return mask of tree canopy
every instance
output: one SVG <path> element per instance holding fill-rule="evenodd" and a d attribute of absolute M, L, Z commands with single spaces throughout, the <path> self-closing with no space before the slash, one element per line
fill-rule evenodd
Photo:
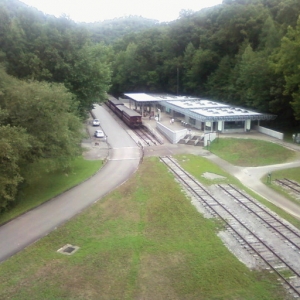
<path fill-rule="evenodd" d="M 300 0 L 224 0 L 223 4 L 196 12 L 182 11 L 180 18 L 172 22 L 165 23 L 134 16 L 90 24 L 76 23 L 64 16 L 57 18 L 43 13 L 16 0 L 0 0 L 0 159 L 1 163 L 0 178 L 0 205 L 3 209 L 13 201 L 23 179 L 22 174 L 27 165 L 35 161 L 44 161 L 49 170 L 66 165 L 70 159 L 80 153 L 80 122 L 85 118 L 92 103 L 105 101 L 107 91 L 117 96 L 127 92 L 163 92 L 193 95 L 230 103 L 278 115 L 277 125 L 300 125 Z"/>
<path fill-rule="evenodd" d="M 18 190 L 18 185 L 22 182 L 23 178 L 22 174 L 29 163 L 45 160 L 48 170 L 55 170 L 63 166 L 67 167 L 70 160 L 77 156 L 81 153 L 80 143 L 81 139 L 81 121 L 78 115 L 77 104 L 74 96 L 61 84 L 57 84 L 33 81 L 27 81 L 20 80 L 6 74 L 3 68 L 0 68 L 0 158 L 1 165 L 0 178 L 0 207 L 4 208 L 13 200 Z"/>

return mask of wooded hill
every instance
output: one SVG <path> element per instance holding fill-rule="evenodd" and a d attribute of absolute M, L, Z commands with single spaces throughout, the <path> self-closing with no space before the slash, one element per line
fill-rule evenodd
<path fill-rule="evenodd" d="M 104 101 L 107 91 L 117 96 L 125 92 L 165 92 L 199 96 L 278 115 L 275 126 L 280 129 L 299 125 L 300 115 L 300 18 L 300 0 L 224 0 L 223 4 L 197 12 L 183 11 L 178 20 L 168 23 L 163 23 L 134 16 L 90 24 L 78 24 L 64 16 L 59 18 L 47 15 L 16 0 L 0 0 L 0 165 L 0 208 L 5 209 L 15 198 L 23 178 L 22 174 L 28 164 L 38 161 L 47 162 L 50 171 L 62 165 L 67 166 L 67 162 L 80 152 L 80 125 L 92 103 Z"/>
<path fill-rule="evenodd" d="M 112 91 L 117 94 L 126 91 L 130 92 L 153 91 L 177 93 L 177 76 L 179 73 L 179 93 L 204 97 L 276 114 L 278 124 L 291 126 L 296 124 L 296 119 L 300 120 L 300 96 L 299 92 L 300 76 L 299 72 L 300 60 L 300 2 L 296 0 L 245 0 L 231 1 L 225 0 L 223 4 L 194 13 L 187 12 L 182 14 L 179 20 L 135 34 L 128 35 L 113 44 L 115 56 L 113 66 Z"/>

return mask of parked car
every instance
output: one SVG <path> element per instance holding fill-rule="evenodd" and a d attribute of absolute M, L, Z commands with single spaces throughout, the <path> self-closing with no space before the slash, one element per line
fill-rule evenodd
<path fill-rule="evenodd" d="M 103 138 L 105 136 L 103 131 L 101 130 L 96 130 L 94 134 L 95 137 L 99 138 Z"/>
<path fill-rule="evenodd" d="M 92 124 L 94 125 L 92 126 L 100 126 L 100 121 L 98 119 L 94 119 Z"/>

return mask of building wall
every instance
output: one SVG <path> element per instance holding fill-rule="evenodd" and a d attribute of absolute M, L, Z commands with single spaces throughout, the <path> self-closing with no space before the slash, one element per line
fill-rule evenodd
<path fill-rule="evenodd" d="M 166 126 L 159 122 L 156 122 L 156 126 L 157 130 L 163 134 L 172 144 L 174 144 L 178 143 L 179 140 L 183 138 L 187 135 L 188 129 L 184 128 L 184 129 L 178 131 L 174 131 L 170 129 Z"/>
<path fill-rule="evenodd" d="M 257 131 L 262 133 L 273 137 L 278 139 L 283 140 L 284 136 L 284 134 L 267 128 L 260 126 L 255 126 L 255 128 Z"/>

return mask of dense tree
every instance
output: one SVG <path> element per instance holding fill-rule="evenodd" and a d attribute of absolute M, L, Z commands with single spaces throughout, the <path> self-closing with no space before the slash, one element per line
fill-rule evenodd
<path fill-rule="evenodd" d="M 25 6 L 22 6 L 9 12 L 8 10 L 9 4 L 5 3 L 6 5 L 0 6 L 0 15 L 4 17 L 0 21 L 0 38 L 3 61 L 9 74 L 22 79 L 28 79 L 41 81 L 46 80 L 51 82 L 62 83 L 66 85 L 72 93 L 76 95 L 79 102 L 81 103 L 80 108 L 83 114 L 90 106 L 93 101 L 103 101 L 105 92 L 109 89 L 110 75 L 108 56 L 109 49 L 103 46 L 97 46 L 92 44 L 87 29 L 79 25 L 65 17 L 56 18 L 45 15 L 38 11 Z"/>
<path fill-rule="evenodd" d="M 151 28 L 158 25 L 158 21 L 141 17 L 142 16 L 130 16 L 126 17 L 117 18 L 110 20 L 105 20 L 102 22 L 86 23 L 81 25 L 85 27 L 91 32 L 91 38 L 94 43 L 98 43 L 113 44 L 126 35 L 143 31 L 143 30 Z"/>
<path fill-rule="evenodd" d="M 80 143 L 81 139 L 81 122 L 78 116 L 77 104 L 74 100 L 75 97 L 61 84 L 53 84 L 42 82 L 33 81 L 27 82 L 16 79 L 6 74 L 2 67 L 0 70 L 0 162 L 1 166 L 0 177 L 0 207 L 4 208 L 12 201 L 13 201 L 18 189 L 18 185 L 22 182 L 23 178 L 22 174 L 27 165 L 35 161 L 43 160 L 48 170 L 60 169 L 69 165 L 70 160 L 77 156 L 81 153 Z"/>
<path fill-rule="evenodd" d="M 292 106 L 294 110 L 296 119 L 300 121 L 300 56 L 300 17 L 299 19 L 296 28 L 289 27 L 287 34 L 283 38 L 281 42 L 281 46 L 279 52 L 276 54 L 275 59 L 277 61 L 275 67 L 276 71 L 283 74 L 285 79 L 284 94 L 292 96 Z"/>
<path fill-rule="evenodd" d="M 292 120 L 292 107 L 297 113 L 299 81 L 296 72 L 298 62 L 297 45 L 292 45 L 291 40 L 296 39 L 295 18 L 300 12 L 300 2 L 295 0 L 229 0 L 220 5 L 197 12 L 183 12 L 178 20 L 157 28 L 126 36 L 114 45 L 116 56 L 114 63 L 114 77 L 111 91 L 116 91 L 120 94 L 124 91 L 148 91 L 147 82 L 151 82 L 151 91 L 177 92 L 179 81 L 180 92 L 208 97 L 265 111 L 278 114 L 281 119 Z M 156 30 L 156 38 L 146 39 Z M 291 64 L 293 64 L 293 76 L 287 71 L 292 69 Z M 129 44 L 134 46 L 129 55 Z M 147 81 L 152 75 L 153 80 Z M 284 35 L 283 42 L 279 43 Z M 290 62 L 285 64 L 285 59 Z M 292 106 L 290 102 L 294 98 Z"/>
<path fill-rule="evenodd" d="M 0 212 L 4 210 L 7 206 L 13 202 L 18 191 L 19 184 L 23 181 L 23 177 L 21 176 L 21 172 L 20 163 L 21 165 L 28 151 L 29 152 L 31 148 L 31 144 L 29 141 L 30 137 L 23 128 L 12 127 L 8 125 L 4 126 L 0 126 L 0 166 L 1 164 L 0 173 Z"/>
<path fill-rule="evenodd" d="M 80 100 L 80 107 L 82 112 L 86 111 L 86 109 L 90 108 L 91 104 L 97 102 L 101 102 L 105 100 L 106 92 L 109 90 L 111 78 L 111 71 L 110 67 L 111 55 L 111 50 L 103 45 L 100 44 L 92 46 L 87 45 L 80 49 L 77 54 L 73 64 L 69 66 L 69 72 L 65 75 L 64 80 L 65 85 L 76 95 L 78 100 Z"/>

